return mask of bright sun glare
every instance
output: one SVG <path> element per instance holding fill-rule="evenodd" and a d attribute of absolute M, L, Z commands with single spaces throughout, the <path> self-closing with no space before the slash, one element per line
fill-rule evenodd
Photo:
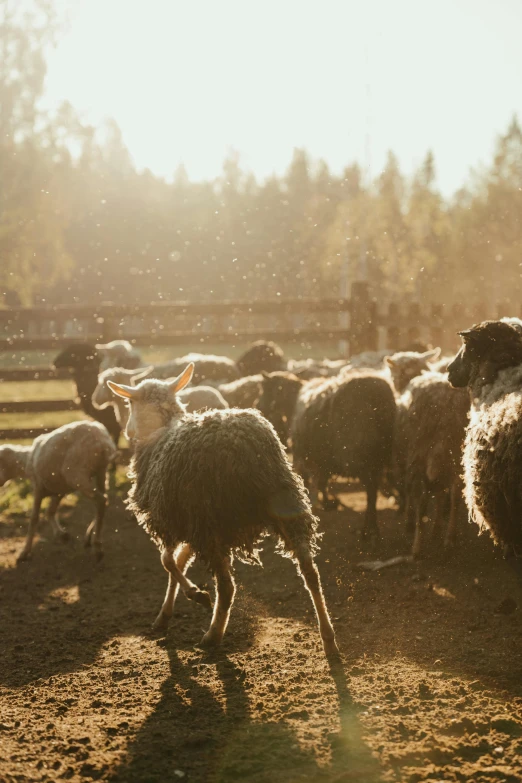
<path fill-rule="evenodd" d="M 422 160 L 428 148 L 434 149 L 441 189 L 447 194 L 462 184 L 470 167 L 490 158 L 494 136 L 505 129 L 514 111 L 522 115 L 522 50 L 518 42 L 522 5 L 518 0 L 441 0 L 435 4 L 414 0 L 368 0 L 363 3 L 350 0 L 266 0 L 262 3 L 242 0 L 179 2 L 175 0 L 83 0 L 71 6 L 70 28 L 49 60 L 46 102 L 52 106 L 67 98 L 89 120 L 98 122 L 108 115 L 115 118 L 137 165 L 169 177 L 180 162 L 184 162 L 192 179 L 215 177 L 229 148 L 240 151 L 243 166 L 261 177 L 284 170 L 295 146 L 306 147 L 314 157 L 323 157 L 337 173 L 355 158 L 375 175 L 382 168 L 387 150 L 393 148 L 407 173 Z"/>

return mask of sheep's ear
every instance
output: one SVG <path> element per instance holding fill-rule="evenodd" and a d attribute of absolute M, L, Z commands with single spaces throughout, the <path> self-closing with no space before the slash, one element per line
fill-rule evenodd
<path fill-rule="evenodd" d="M 131 383 L 134 384 L 140 381 L 145 379 L 150 376 L 154 369 L 154 365 L 150 365 L 142 369 L 137 373 L 132 375 L 131 379 Z"/>
<path fill-rule="evenodd" d="M 98 350 L 106 350 L 107 346 L 106 344 L 95 344 L 95 348 Z"/>
<path fill-rule="evenodd" d="M 117 384 L 112 381 L 108 380 L 107 384 L 111 391 L 118 396 L 127 399 L 131 399 L 136 391 L 134 387 L 129 386 L 121 384 Z"/>
<path fill-rule="evenodd" d="M 175 394 L 179 392 L 188 385 L 192 378 L 194 372 L 195 366 L 192 361 L 179 376 L 172 381 L 168 382 L 172 393 Z"/>
<path fill-rule="evenodd" d="M 467 329 L 458 332 L 458 335 L 465 339 L 470 336 L 473 332 L 473 330 L 471 329 Z"/>
<path fill-rule="evenodd" d="M 395 364 L 396 363 L 394 358 L 391 356 L 386 356 L 385 359 L 386 364 L 391 367 L 393 367 Z"/>
<path fill-rule="evenodd" d="M 433 349 L 432 349 L 423 353 L 422 356 L 424 359 L 433 361 L 440 357 L 441 349 L 442 348 L 438 347 Z"/>

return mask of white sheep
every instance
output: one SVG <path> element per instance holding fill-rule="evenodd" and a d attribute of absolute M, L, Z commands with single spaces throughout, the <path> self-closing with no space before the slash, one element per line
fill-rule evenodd
<path fill-rule="evenodd" d="M 78 491 L 94 501 L 96 508 L 96 518 L 88 527 L 85 539 L 85 546 L 93 545 L 98 560 L 102 557 L 102 529 L 107 501 L 105 490 L 107 467 L 116 457 L 116 448 L 105 427 L 97 422 L 79 421 L 68 424 L 36 438 L 31 446 L 0 445 L 0 488 L 10 479 L 26 477 L 32 481 L 34 496 L 33 508 L 26 540 L 23 550 L 18 557 L 18 562 L 27 559 L 31 554 L 34 536 L 39 522 L 41 503 L 45 497 L 51 497 L 48 513 L 49 519 L 56 533 L 65 538 L 66 534 L 56 516 L 60 501 L 65 495 Z"/>
<path fill-rule="evenodd" d="M 92 395 L 92 401 L 95 408 L 103 409 L 109 406 L 114 406 L 116 417 L 123 430 L 126 426 L 129 412 L 127 404 L 122 398 L 113 396 L 107 384 L 107 380 L 117 384 L 126 384 L 135 385 L 136 371 L 117 367 L 112 367 L 99 374 L 98 384 Z M 218 389 L 208 386 L 198 386 L 184 389 L 180 394 L 180 398 L 185 405 L 189 413 L 211 408 L 222 409 L 230 407 Z"/>
<path fill-rule="evenodd" d="M 105 344 L 97 344 L 95 347 L 101 358 L 100 367 L 100 371 L 116 366 L 125 368 L 134 369 L 139 368 L 142 364 L 140 353 L 126 340 L 115 340 Z"/>
<path fill-rule="evenodd" d="M 126 435 L 137 443 L 130 473 L 133 483 L 127 504 L 161 549 L 162 564 L 169 574 L 169 584 L 164 602 L 154 627 L 163 630 L 167 628 L 179 586 L 190 600 L 209 606 L 211 597 L 186 578 L 185 571 L 193 557 L 198 556 L 208 565 L 215 576 L 217 593 L 211 625 L 201 643 L 206 646 L 219 645 L 225 632 L 235 591 L 231 568 L 234 555 L 248 562 L 259 562 L 257 542 L 270 529 L 279 537 L 279 549 L 296 561 L 314 603 L 325 652 L 331 656 L 337 652 L 334 633 L 323 597 L 319 575 L 313 556 L 317 546 L 317 523 L 302 481 L 293 471 L 274 429 L 258 411 L 233 409 L 208 411 L 202 414 L 187 414 L 177 395 L 190 381 L 194 368 L 191 363 L 175 381 L 145 380 L 136 387 L 108 383 L 113 392 L 129 401 L 131 410 Z"/>

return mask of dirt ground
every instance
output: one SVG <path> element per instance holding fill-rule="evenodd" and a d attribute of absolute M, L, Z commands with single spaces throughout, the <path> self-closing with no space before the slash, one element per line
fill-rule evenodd
<path fill-rule="evenodd" d="M 378 572 L 364 572 L 356 565 L 369 554 L 361 551 L 358 535 L 365 500 L 360 492 L 344 496 L 351 509 L 322 514 L 323 541 L 319 565 L 342 656 L 342 665 L 330 667 L 323 655 L 309 599 L 291 562 L 275 555 L 270 539 L 264 544 L 264 569 L 237 564 L 238 593 L 224 645 L 218 653 L 208 654 L 196 647 L 210 619 L 204 608 L 180 597 L 169 633 L 159 640 L 145 635 L 162 601 L 167 581 L 156 550 L 116 497 L 108 514 L 105 561 L 99 566 L 83 549 L 80 540 L 91 514 L 87 502 L 66 511 L 64 517 L 74 540 L 68 545 L 52 540 L 45 526 L 30 562 L 14 566 L 26 527 L 26 518 L 5 513 L 0 518 L 0 781 L 110 781 L 114 783 L 162 783 L 166 781 L 210 781 L 369 783 L 376 781 L 522 781 L 522 592 L 515 575 L 486 538 L 467 525 L 456 553 L 448 557 L 431 541 L 431 555 L 418 564 L 403 564 Z M 407 542 L 396 512 L 380 499 L 381 546 L 372 556 L 386 557 L 407 551 Z M 190 573 L 198 584 L 209 582 L 206 572 L 196 565 Z"/>

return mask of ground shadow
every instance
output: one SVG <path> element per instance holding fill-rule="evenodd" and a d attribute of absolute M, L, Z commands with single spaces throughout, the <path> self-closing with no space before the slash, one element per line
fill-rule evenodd
<path fill-rule="evenodd" d="M 301 745 L 293 728 L 287 721 L 266 721 L 259 713 L 259 706 L 252 703 L 249 681 L 240 651 L 249 647 L 255 630 L 241 626 L 241 643 L 229 639 L 222 650 L 209 654 L 184 656 L 170 641 L 166 641 L 171 671 L 161 688 L 161 699 L 128 747 L 125 762 L 109 776 L 110 783 L 151 783 L 177 780 L 182 776 L 190 780 L 212 783 L 227 783 L 234 780 L 246 780 L 256 783 L 303 780 L 339 781 L 357 781 L 361 783 L 376 783 L 382 779 L 379 765 L 362 739 L 357 706 L 352 702 L 340 659 L 329 670 L 338 695 L 340 731 L 330 734 L 326 740 L 331 746 L 331 763 L 319 766 L 312 750 Z"/>

